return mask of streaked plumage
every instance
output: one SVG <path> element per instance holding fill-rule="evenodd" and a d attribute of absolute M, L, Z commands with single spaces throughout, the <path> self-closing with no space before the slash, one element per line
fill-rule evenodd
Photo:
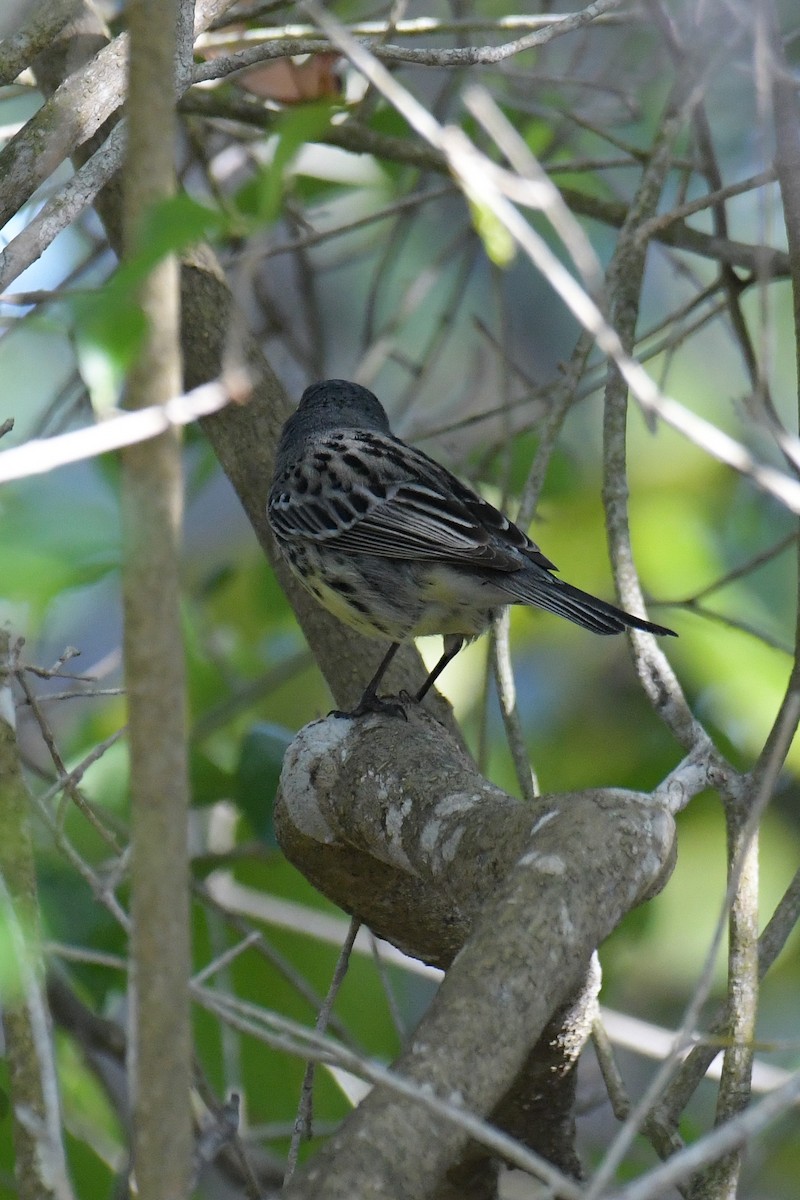
<path fill-rule="evenodd" d="M 288 564 L 319 602 L 352 627 L 369 636 L 389 638 L 394 643 L 356 711 L 380 707 L 375 690 L 397 644 L 425 634 L 444 634 L 445 654 L 417 696 L 421 698 L 464 642 L 484 632 L 499 609 L 510 604 L 525 604 L 550 611 L 599 634 L 616 634 L 630 627 L 662 635 L 674 632 L 628 613 L 557 578 L 553 564 L 522 530 L 431 458 L 393 436 L 382 405 L 370 391 L 346 380 L 327 380 L 309 387 L 282 431 L 268 504 L 269 522 Z"/>

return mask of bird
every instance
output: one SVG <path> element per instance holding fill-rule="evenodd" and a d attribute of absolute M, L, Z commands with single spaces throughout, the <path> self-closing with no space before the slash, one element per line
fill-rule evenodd
<path fill-rule="evenodd" d="M 441 634 L 444 652 L 413 699 L 420 702 L 461 647 L 484 632 L 503 608 L 516 603 L 546 610 L 600 635 L 613 635 L 630 628 L 661 636 L 677 636 L 674 631 L 625 611 L 560 579 L 553 564 L 521 528 L 432 458 L 393 435 L 383 405 L 369 389 L 348 380 L 328 379 L 310 385 L 281 431 L 267 506 L 268 521 L 286 564 L 319 603 L 352 628 L 369 637 L 389 639 L 390 645 L 356 708 L 345 716 L 404 709 L 378 694 L 379 685 L 400 644 L 422 635 Z"/>

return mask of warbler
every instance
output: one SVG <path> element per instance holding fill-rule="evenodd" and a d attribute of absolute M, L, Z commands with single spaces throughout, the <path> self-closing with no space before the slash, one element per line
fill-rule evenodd
<path fill-rule="evenodd" d="M 548 610 L 598 634 L 618 634 L 628 627 L 660 635 L 676 636 L 674 631 L 629 613 L 557 578 L 554 565 L 521 529 L 432 458 L 394 436 L 381 403 L 371 391 L 347 380 L 331 379 L 309 386 L 281 432 L 268 504 L 268 519 L 281 551 L 292 571 L 324 607 L 363 635 L 391 640 L 390 646 L 352 716 L 388 707 L 378 696 L 379 683 L 400 644 L 422 635 L 443 634 L 443 654 L 415 697 L 419 702 L 464 643 L 482 634 L 506 605 L 521 604 Z"/>

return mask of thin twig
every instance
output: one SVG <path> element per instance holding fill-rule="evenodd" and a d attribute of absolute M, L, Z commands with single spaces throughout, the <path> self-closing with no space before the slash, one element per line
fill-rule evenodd
<path fill-rule="evenodd" d="M 614 1115 L 620 1121 L 626 1120 L 630 1113 L 631 1104 L 622 1075 L 616 1062 L 612 1045 L 601 1016 L 594 1021 L 592 1028 L 592 1042 L 600 1070 Z"/>
<path fill-rule="evenodd" d="M 563 1200 L 584 1200 L 579 1186 L 538 1155 L 526 1149 L 517 1141 L 455 1104 L 438 1098 L 425 1088 L 364 1057 L 358 1056 L 304 1026 L 245 1002 L 204 989 L 195 989 L 195 1001 L 231 1025 L 275 1048 L 295 1056 L 335 1065 L 373 1083 L 383 1085 L 399 1095 L 412 1099 L 435 1114 L 444 1117 L 512 1164 L 549 1184 L 555 1195 Z"/>
<path fill-rule="evenodd" d="M 313 1086 L 315 1071 L 314 1059 L 310 1059 L 304 1073 L 299 1104 L 287 1158 L 284 1186 L 291 1180 L 297 1165 L 301 1141 L 311 1136 Z M 329 989 L 317 1015 L 314 1026 L 316 1033 L 323 1034 L 327 1028 L 334 1002 L 348 969 L 353 946 L 360 927 L 360 920 L 352 918 L 347 935 L 339 954 Z"/>
<path fill-rule="evenodd" d="M 371 930 L 367 930 L 372 952 L 372 958 L 380 984 L 387 1002 L 387 1008 L 395 1031 L 401 1046 L 405 1045 L 408 1032 L 389 977 L 388 966 L 383 956 L 380 942 Z"/>
<path fill-rule="evenodd" d="M 692 1049 L 655 1105 L 648 1123 L 650 1131 L 660 1130 L 667 1142 L 671 1140 L 677 1128 L 679 1118 L 699 1083 L 705 1076 L 720 1048 L 713 1041 L 726 1038 L 729 1023 L 727 1005 L 714 1015 L 708 1026 L 708 1036 Z M 780 901 L 759 939 L 758 948 L 759 976 L 762 980 L 778 956 L 800 919 L 800 871 L 798 871 Z"/>
<path fill-rule="evenodd" d="M 234 399 L 241 401 L 247 394 L 247 385 L 240 379 L 205 384 L 184 395 L 176 395 L 162 405 L 154 405 L 110 417 L 98 424 L 45 439 L 34 439 L 20 446 L 0 453 L 0 483 L 45 473 L 62 466 L 92 458 L 108 452 L 158 437 L 168 430 L 188 424 L 219 410 Z"/>
<path fill-rule="evenodd" d="M 68 770 L 38 699 L 31 688 L 23 670 L 16 668 L 15 676 L 38 725 L 48 751 L 59 775 L 54 793 L 52 789 L 47 793 L 47 799 L 41 798 L 41 803 L 47 803 L 52 795 L 65 790 L 76 807 L 93 827 L 100 837 L 117 856 L 121 853 L 122 848 L 113 834 L 100 819 L 91 805 L 87 803 L 77 786 L 79 780 L 85 772 L 86 766 L 82 764 L 76 770 L 78 776 Z M 98 754 L 93 754 L 92 761 L 96 760 L 120 735 L 121 731 L 117 732 Z"/>
<path fill-rule="evenodd" d="M 11 1084 L 16 1181 L 20 1200 L 72 1200 L 62 1136 L 59 1092 L 43 984 L 44 974 L 40 939 L 40 917 L 28 804 L 16 738 L 15 717 L 10 680 L 13 668 L 9 660 L 9 634 L 0 628 L 0 874 L 0 915 L 8 943 L 8 980 L 18 980 L 4 999 L 3 1023 Z"/>
<path fill-rule="evenodd" d="M 497 64 L 532 48 L 543 46 L 552 40 L 581 28 L 620 7 L 623 0 L 595 0 L 582 10 L 553 19 L 544 27 L 498 46 L 466 46 L 440 49 L 414 48 L 378 43 L 363 43 L 377 59 L 388 62 L 406 62 L 421 66 L 464 68 L 468 66 Z M 290 27 L 287 31 L 290 35 L 275 42 L 264 42 L 254 47 L 218 57 L 195 67 L 194 82 L 227 77 L 269 60 L 306 54 L 324 53 L 337 43 L 334 36 L 328 41 L 298 33 Z M 359 35 L 350 29 L 347 34 L 353 39 Z M 303 5 L 312 15 L 316 15 L 309 5 Z M 319 20 L 319 27 L 326 28 Z"/>
<path fill-rule="evenodd" d="M 506 607 L 493 622 L 492 662 L 502 716 L 516 774 L 524 800 L 531 802 L 539 795 L 538 779 L 529 758 L 516 701 L 516 690 L 510 651 L 510 611 Z"/>
<path fill-rule="evenodd" d="M 663 1196 L 669 1188 L 689 1178 L 697 1171 L 752 1142 L 756 1136 L 790 1110 L 800 1100 L 800 1072 L 796 1072 L 787 1082 L 750 1108 L 675 1154 L 664 1163 L 647 1172 L 634 1182 L 618 1190 L 605 1193 L 607 1200 L 652 1200 L 657 1196 Z"/>

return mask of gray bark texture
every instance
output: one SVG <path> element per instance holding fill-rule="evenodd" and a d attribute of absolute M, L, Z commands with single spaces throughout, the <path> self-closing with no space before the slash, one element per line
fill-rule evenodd
<path fill-rule="evenodd" d="M 575 1060 L 589 1033 L 598 980 L 587 980 L 594 950 L 630 909 L 663 887 L 673 864 L 674 827 L 671 815 L 643 794 L 613 788 L 541 796 L 533 806 L 519 802 L 482 778 L 467 755 L 430 715 L 410 705 L 407 722 L 382 715 L 354 721 L 330 716 L 303 729 L 287 753 L 276 810 L 276 829 L 285 854 L 324 894 L 405 952 L 448 970 L 439 992 L 395 1070 L 442 1098 L 456 1097 L 470 1112 L 489 1117 L 572 1176 L 580 1173 L 572 1147 L 571 1102 Z M 287 1195 L 321 1198 L 366 1195 L 401 1197 L 445 1196 L 447 1170 L 479 1172 L 480 1155 L 459 1129 L 410 1100 L 377 1086 L 307 1169 L 293 1180 Z M 486 1186 L 461 1194 L 492 1195 Z"/>

